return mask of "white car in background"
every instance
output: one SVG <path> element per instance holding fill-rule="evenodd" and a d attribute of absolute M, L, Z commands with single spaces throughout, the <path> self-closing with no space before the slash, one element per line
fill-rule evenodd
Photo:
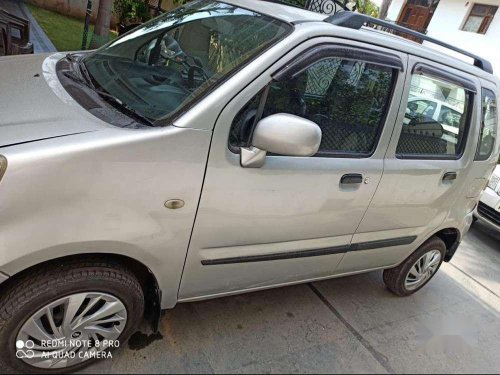
<path fill-rule="evenodd" d="M 407 110 L 411 116 L 423 116 L 433 120 L 441 124 L 444 132 L 443 136 L 451 135 L 450 139 L 445 139 L 452 142 L 454 142 L 459 132 L 459 122 L 463 113 L 463 109 L 456 107 L 449 103 L 432 98 L 422 97 L 413 97 L 408 100 L 408 108 Z"/>
<path fill-rule="evenodd" d="M 500 231 L 500 165 L 498 165 L 489 181 L 488 185 L 482 195 L 479 203 L 475 211 L 475 217 L 488 224 L 494 228 Z"/>

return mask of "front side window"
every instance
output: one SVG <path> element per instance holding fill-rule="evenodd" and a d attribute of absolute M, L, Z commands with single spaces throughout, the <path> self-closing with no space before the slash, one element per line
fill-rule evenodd
<path fill-rule="evenodd" d="M 495 94 L 491 90 L 483 89 L 482 92 L 482 120 L 480 138 L 476 158 L 476 160 L 487 160 L 493 152 L 495 143 L 496 134 L 498 126 L 498 121 L 497 102 Z"/>
<path fill-rule="evenodd" d="M 84 63 L 95 87 L 117 99 L 127 107 L 154 123 L 158 122 L 181 110 L 227 77 L 232 72 L 246 63 L 272 44 L 285 37 L 291 30 L 291 26 L 285 23 L 264 15 L 232 5 L 210 0 L 201 0 L 192 2 L 172 12 L 167 13 L 149 22 L 105 46 L 84 59 Z"/>
<path fill-rule="evenodd" d="M 487 34 L 486 33 L 498 9 L 498 6 L 487 5 L 481 4 L 474 4 L 463 26 L 462 30 L 472 32 L 483 34 Z"/>
<path fill-rule="evenodd" d="M 262 118 L 278 113 L 293 114 L 310 120 L 319 125 L 322 131 L 322 141 L 317 156 L 347 156 L 352 155 L 369 156 L 374 150 L 377 144 L 380 132 L 383 127 L 397 73 L 396 69 L 360 61 L 332 57 L 320 60 L 290 80 L 270 83 L 262 113 Z M 236 116 L 230 134 L 229 143 L 232 150 L 249 145 L 250 129 L 254 124 L 261 92 Z"/>
<path fill-rule="evenodd" d="M 469 118 L 470 99 L 474 96 L 471 92 L 456 84 L 418 74 L 414 74 L 411 79 L 410 96 L 407 106 L 401 134 L 396 151 L 398 156 L 450 157 L 454 158 L 460 155 L 465 144 Z M 424 103 L 429 103 L 426 110 Z"/>

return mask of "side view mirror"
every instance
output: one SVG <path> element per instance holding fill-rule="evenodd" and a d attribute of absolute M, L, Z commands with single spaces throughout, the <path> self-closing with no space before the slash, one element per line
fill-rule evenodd
<path fill-rule="evenodd" d="M 291 114 L 279 113 L 265 118 L 259 121 L 254 130 L 251 147 L 245 148 L 241 148 L 241 153 L 240 162 L 242 167 L 253 168 L 259 168 L 263 166 L 268 152 L 285 156 L 299 156 L 304 157 L 311 156 L 317 153 L 321 142 L 322 134 L 320 127 L 315 123 L 309 120 Z"/>

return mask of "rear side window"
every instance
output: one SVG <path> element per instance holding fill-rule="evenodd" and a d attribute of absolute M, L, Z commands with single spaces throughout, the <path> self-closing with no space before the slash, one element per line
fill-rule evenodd
<path fill-rule="evenodd" d="M 408 108 L 411 108 L 411 111 L 416 114 L 423 115 L 421 116 L 433 117 L 437 109 L 437 103 L 433 101 L 420 99 L 417 97 L 413 99 L 408 103 Z"/>
<path fill-rule="evenodd" d="M 487 89 L 482 89 L 482 117 L 481 130 L 476 158 L 476 160 L 482 161 L 489 159 L 494 149 L 496 135 L 498 124 L 498 117 L 496 96 L 493 92 Z"/>
<path fill-rule="evenodd" d="M 397 156 L 402 157 L 458 158 L 461 154 L 465 144 L 474 94 L 457 84 L 415 73 L 412 78 L 409 97 L 401 134 L 397 148 Z"/>
<path fill-rule="evenodd" d="M 291 80 L 271 83 L 262 107 L 262 118 L 278 113 L 293 114 L 310 120 L 319 125 L 322 131 L 322 141 L 317 156 L 341 157 L 346 156 L 368 157 L 375 150 L 384 123 L 397 73 L 395 68 L 354 60 L 331 57 L 316 62 Z M 253 126 L 259 100 L 255 97 L 236 117 L 230 134 L 229 143 L 232 150 L 238 147 L 248 146 L 251 133 L 248 128 Z"/>

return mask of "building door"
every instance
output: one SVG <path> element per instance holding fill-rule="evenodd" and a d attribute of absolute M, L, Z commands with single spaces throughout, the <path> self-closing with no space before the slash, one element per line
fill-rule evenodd
<path fill-rule="evenodd" d="M 398 22 L 399 25 L 406 27 L 419 32 L 425 33 L 434 13 L 435 10 L 440 0 L 407 0 L 399 17 Z"/>

